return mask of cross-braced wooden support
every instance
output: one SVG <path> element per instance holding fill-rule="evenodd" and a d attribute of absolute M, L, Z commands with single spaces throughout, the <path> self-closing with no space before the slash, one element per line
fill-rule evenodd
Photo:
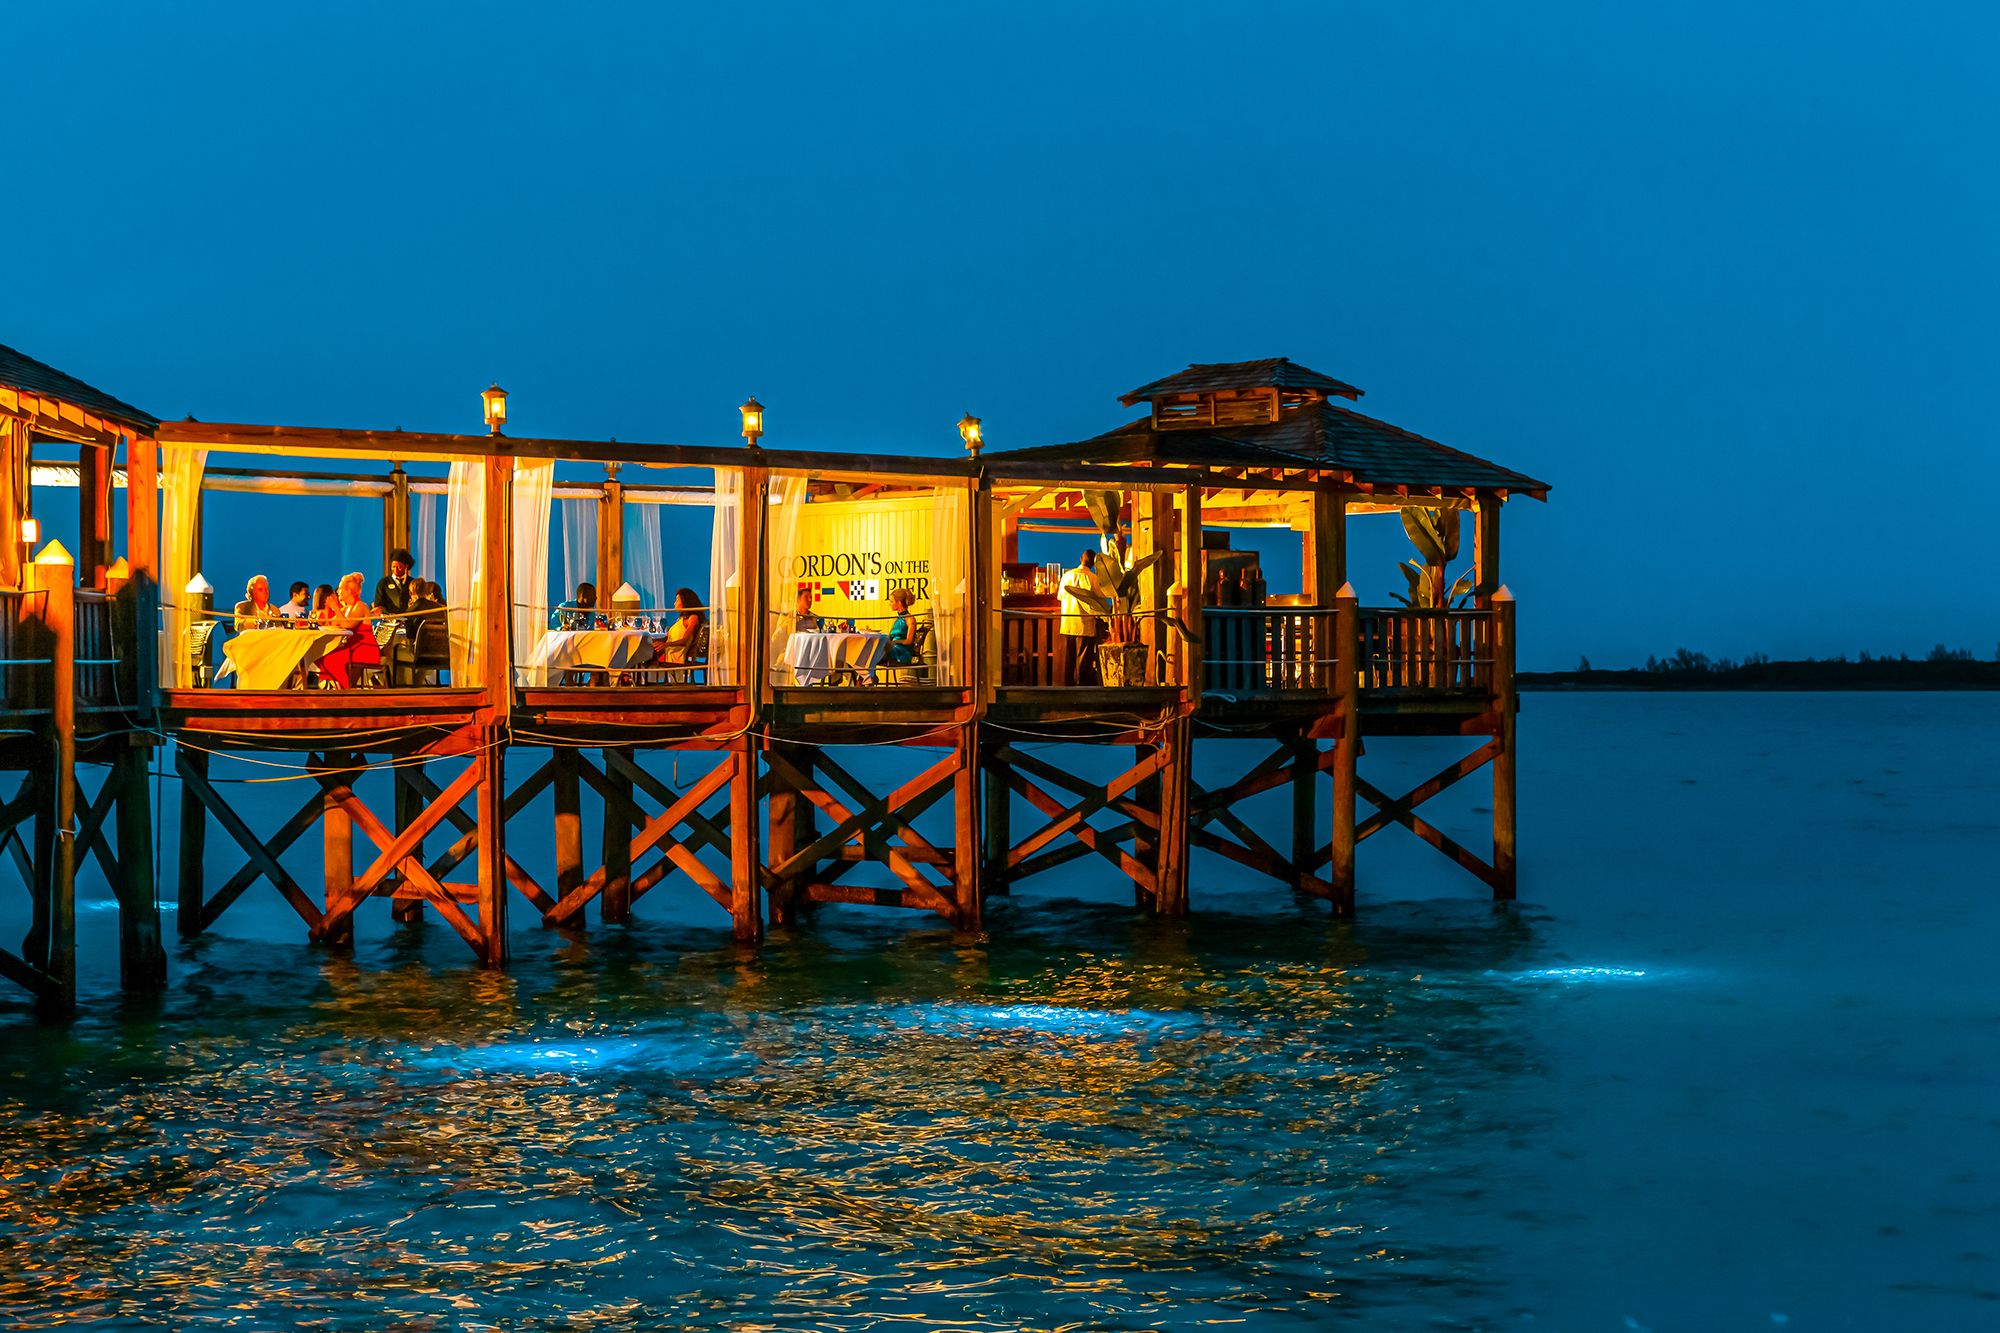
<path fill-rule="evenodd" d="M 1314 855 L 1301 845 L 1295 822 L 1293 855 L 1286 857 L 1233 809 L 1238 803 L 1288 784 L 1294 789 L 1294 821 L 1305 818 L 1306 837 L 1310 839 L 1310 797 L 1320 772 L 1334 770 L 1343 758 L 1339 741 L 1322 751 L 1310 737 L 1281 739 L 1271 753 L 1233 783 L 1209 790 L 1189 780 L 1190 836 L 1193 845 L 1226 857 L 1299 890 L 1331 901 L 1338 915 L 1352 912 L 1352 887 L 1317 873 L 1331 858 L 1324 848 Z"/>
<path fill-rule="evenodd" d="M 542 912 L 545 927 L 581 926 L 588 903 L 598 900 L 602 919 L 611 923 L 629 918 L 631 905 L 678 870 L 733 917 L 737 914 L 732 870 L 734 815 L 733 787 L 738 776 L 738 755 L 730 750 L 715 767 L 681 791 L 649 772 L 625 749 L 605 748 L 601 768 L 579 750 L 555 750 L 550 761 L 555 773 L 557 896 Z M 596 870 L 584 873 L 579 798 L 583 784 L 596 791 L 604 801 L 604 858 Z M 658 812 L 646 810 L 641 798 L 657 803 Z"/>
<path fill-rule="evenodd" d="M 1002 872 L 1013 882 L 1094 853 L 1132 879 L 1138 903 L 1168 915 L 1186 911 L 1187 794 L 1185 785 L 1189 741 L 1184 721 L 1171 722 L 1161 740 L 1138 747 L 1136 762 L 1103 784 L 1083 778 L 1012 744 L 992 745 L 986 757 L 987 781 L 1000 783 L 1026 799 L 1047 821 L 1006 849 Z M 1123 817 L 1114 823 L 1092 823 L 1099 816 Z"/>
<path fill-rule="evenodd" d="M 771 902 L 774 923 L 789 923 L 806 903 L 842 902 L 928 909 L 964 931 L 979 928 L 983 915 L 977 728 L 970 722 L 960 725 L 950 752 L 886 794 L 876 796 L 823 748 L 772 747 L 765 755 L 772 814 L 771 854 L 761 878 Z M 952 797 L 954 840 L 951 847 L 939 847 L 914 828 L 916 819 L 947 796 Z M 846 882 L 853 870 L 870 863 L 886 866 L 900 886 L 876 887 Z M 824 815 L 830 827 L 819 833 L 812 814 Z"/>
<path fill-rule="evenodd" d="M 89 797 L 80 773 L 74 775 L 78 787 L 69 857 L 59 855 L 63 840 L 56 818 L 54 775 L 44 768 L 27 772 L 13 798 L 0 805 L 0 854 L 12 859 L 31 898 L 30 926 L 19 953 L 0 949 L 0 978 L 17 982 L 36 996 L 39 1008 L 48 1016 L 66 1015 L 75 1005 L 75 877 L 94 863 L 112 890 L 119 906 L 121 984 L 129 992 L 156 991 L 165 985 L 165 962 L 154 886 L 148 784 L 148 749 L 134 747 L 118 751 L 108 763 L 97 793 Z"/>
<path fill-rule="evenodd" d="M 529 802 L 549 780 L 540 772 L 510 796 L 505 794 L 501 736 L 483 734 L 469 755 L 422 760 L 424 764 L 463 761 L 466 768 L 440 789 L 413 757 L 398 760 L 393 831 L 355 792 L 354 783 L 367 767 L 357 755 L 317 755 L 308 766 L 313 790 L 267 838 L 255 834 L 210 779 L 207 753 L 185 747 L 177 749 L 176 770 L 183 783 L 180 930 L 185 935 L 201 934 L 258 880 L 268 881 L 298 913 L 314 942 L 339 944 L 351 941 L 353 913 L 371 897 L 430 904 L 487 965 L 501 965 L 506 959 L 506 903 L 510 886 L 541 906 L 554 901 L 504 849 L 505 813 Z M 316 903 L 278 859 L 317 824 L 322 829 L 325 891 Z M 248 860 L 211 894 L 204 879 L 205 833 L 211 819 L 234 841 Z M 424 839 L 448 825 L 460 834 L 448 849 L 426 863 Z M 376 849 L 366 867 L 356 874 L 354 832 Z M 446 878 L 471 857 L 477 872 L 470 883 Z"/>

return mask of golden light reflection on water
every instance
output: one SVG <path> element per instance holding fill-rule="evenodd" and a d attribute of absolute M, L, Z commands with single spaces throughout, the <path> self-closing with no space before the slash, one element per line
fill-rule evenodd
<path fill-rule="evenodd" d="M 903 1322 L 928 1328 L 1176 1326 L 1387 1299 L 1370 1273 L 1446 1267 L 1397 1217 L 1431 1174 L 1486 1065 L 1517 1058 L 1498 998 L 1403 992 L 1336 932 L 1288 948 L 1137 927 L 1067 956 L 1045 945 L 897 938 L 844 949 L 811 938 L 778 943 L 762 957 L 728 948 L 645 954 L 577 943 L 503 976 L 442 964 L 432 955 L 362 959 L 288 953 L 266 970 L 221 961 L 196 977 L 179 1012 L 12 1049 L 0 1061 L 0 1299 L 30 1329 L 111 1318 L 266 1327 L 279 1309 L 326 1328 L 463 1327 L 469 1311 L 504 1328 L 627 1327 L 634 1319 L 780 1329 Z M 1513 949 L 1506 936 L 1479 936 L 1475 950 Z"/>

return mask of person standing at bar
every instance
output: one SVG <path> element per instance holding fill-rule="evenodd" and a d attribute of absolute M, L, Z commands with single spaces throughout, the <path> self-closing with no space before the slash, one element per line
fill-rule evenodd
<path fill-rule="evenodd" d="M 391 550 L 388 558 L 389 570 L 376 584 L 373 606 L 377 611 L 393 618 L 405 617 L 413 608 L 414 586 L 411 576 L 414 562 L 413 554 L 406 548 L 399 547 Z M 413 678 L 415 653 L 414 642 L 414 623 L 397 619 L 387 648 L 388 658 L 385 663 L 390 683 L 396 685 L 408 684 Z"/>
<path fill-rule="evenodd" d="M 1094 646 L 1101 634 L 1101 621 L 1095 612 L 1102 599 L 1101 585 L 1095 570 L 1097 552 L 1087 549 L 1082 554 L 1079 565 L 1064 574 L 1058 590 L 1060 616 L 1058 628 L 1063 642 L 1063 685 L 1092 685 L 1102 681 Z"/>

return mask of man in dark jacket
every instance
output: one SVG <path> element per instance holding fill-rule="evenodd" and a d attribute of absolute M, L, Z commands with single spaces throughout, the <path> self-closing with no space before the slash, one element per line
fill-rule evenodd
<path fill-rule="evenodd" d="M 400 547 L 389 551 L 389 571 L 376 584 L 373 605 L 379 613 L 401 617 L 412 610 L 413 586 L 411 575 L 414 560 L 410 551 Z M 396 631 L 383 651 L 391 685 L 406 685 L 413 680 L 415 622 L 398 621 Z"/>

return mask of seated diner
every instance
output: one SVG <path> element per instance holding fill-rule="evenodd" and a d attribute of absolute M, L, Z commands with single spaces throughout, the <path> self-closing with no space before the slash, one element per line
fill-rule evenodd
<path fill-rule="evenodd" d="M 361 600 L 363 574 L 353 571 L 342 578 L 334 595 L 330 609 L 317 619 L 322 628 L 347 631 L 347 642 L 321 657 L 318 664 L 322 686 L 343 689 L 354 688 L 360 669 L 383 665 L 371 624 L 375 608 Z"/>

